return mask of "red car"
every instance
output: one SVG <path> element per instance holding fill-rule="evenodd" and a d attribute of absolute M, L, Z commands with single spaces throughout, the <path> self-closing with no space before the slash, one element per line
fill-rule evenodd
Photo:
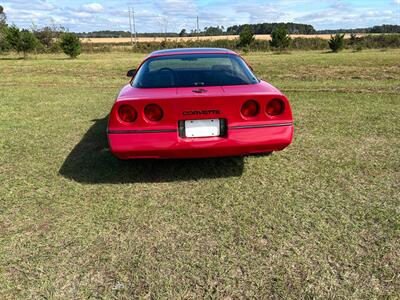
<path fill-rule="evenodd" d="M 209 48 L 192 48 L 155 51 L 144 60 L 137 70 L 130 70 L 127 75 L 133 79 L 120 92 L 110 112 L 107 132 L 111 152 L 121 159 L 146 158 L 190 158 L 246 155 L 256 153 L 267 153 L 284 149 L 292 142 L 294 128 L 291 109 L 287 98 L 277 89 L 266 82 L 257 79 L 245 61 L 236 53 L 227 49 Z"/>

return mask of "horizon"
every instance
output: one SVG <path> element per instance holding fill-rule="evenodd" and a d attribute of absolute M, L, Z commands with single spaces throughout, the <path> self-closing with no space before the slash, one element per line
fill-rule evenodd
<path fill-rule="evenodd" d="M 48 25 L 62 26 L 73 32 L 112 31 L 129 31 L 128 7 L 135 9 L 135 23 L 137 33 L 177 33 L 184 28 L 189 32 L 197 27 L 196 20 L 199 16 L 199 28 L 222 26 L 226 28 L 235 25 L 265 23 L 298 23 L 311 25 L 317 30 L 353 29 L 377 26 L 385 24 L 400 25 L 400 0 L 371 1 L 349 0 L 323 0 L 317 3 L 309 0 L 291 0 L 271 1 L 267 4 L 262 1 L 256 1 L 250 4 L 229 4 L 229 0 L 184 0 L 144 1 L 140 0 L 126 1 L 115 0 L 107 1 L 89 1 L 75 0 L 71 1 L 61 0 L 57 1 L 47 0 L 32 0 L 27 9 L 25 0 L 9 0 L 0 2 L 7 16 L 7 22 L 23 28 L 29 28 L 33 25 L 40 27 Z"/>
<path fill-rule="evenodd" d="M 359 29 L 364 29 L 383 26 L 400 26 L 400 25 L 396 24 L 377 24 L 368 27 L 364 27 L 344 28 L 322 29 L 316 29 L 314 28 L 317 32 L 322 31 L 330 31 L 330 30 L 334 31 L 336 30 L 341 31 L 350 30 L 348 31 Z M 81 34 L 85 34 L 100 32 L 119 32 L 130 33 L 129 29 L 127 30 L 118 30 L 102 29 L 98 29 L 100 30 L 86 31 L 77 31 L 74 33 Z M 170 31 L 168 32 L 138 32 L 136 33 L 142 35 L 151 34 L 179 34 L 179 32 Z M 248 23 L 244 24 L 234 24 L 238 26 L 249 25 L 253 25 L 262 24 L 260 23 Z M 310 25 L 312 24 L 300 23 L 294 23 L 297 24 L 306 25 Z M 279 22 L 281 23 L 276 23 L 279 24 L 286 24 L 291 22 Z M 267 34 L 263 34 L 265 33 L 259 34 L 255 33 L 254 35 L 269 35 Z M 289 33 L 289 35 L 297 35 L 296 33 Z M 302 33 L 297 34 L 300 35 L 305 35 Z M 202 32 L 202 28 L 200 28 L 201 33 Z M 190 32 L 186 33 L 190 35 Z M 225 30 L 228 28 L 226 26 Z M 312 35 L 314 34 L 309 34 Z"/>

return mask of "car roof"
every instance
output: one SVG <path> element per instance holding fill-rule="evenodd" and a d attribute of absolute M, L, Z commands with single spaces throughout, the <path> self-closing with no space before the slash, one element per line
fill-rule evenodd
<path fill-rule="evenodd" d="M 190 54 L 237 54 L 233 51 L 228 49 L 222 48 L 178 48 L 174 49 L 168 49 L 155 51 L 151 53 L 148 57 L 163 56 L 169 55 Z"/>

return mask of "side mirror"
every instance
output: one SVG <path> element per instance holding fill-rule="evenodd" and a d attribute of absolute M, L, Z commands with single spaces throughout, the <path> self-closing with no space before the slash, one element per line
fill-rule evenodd
<path fill-rule="evenodd" d="M 132 69 L 127 72 L 127 77 L 133 77 L 135 75 L 136 71 L 136 69 Z"/>

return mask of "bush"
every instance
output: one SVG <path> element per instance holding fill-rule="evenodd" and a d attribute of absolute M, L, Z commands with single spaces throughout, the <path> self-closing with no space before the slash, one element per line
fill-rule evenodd
<path fill-rule="evenodd" d="M 58 28 L 54 26 L 45 26 L 45 27 L 33 31 L 34 34 L 39 41 L 43 46 L 42 48 L 43 52 L 54 52 L 54 48 L 60 50 L 58 45 L 56 41 L 60 36 L 62 29 L 63 28 Z"/>
<path fill-rule="evenodd" d="M 242 32 L 240 33 L 239 38 L 239 43 L 238 45 L 242 47 L 246 47 L 253 43 L 255 39 L 255 38 L 252 32 L 251 31 L 249 26 L 245 26 Z"/>
<path fill-rule="evenodd" d="M 8 33 L 8 29 L 7 25 L 3 24 L 0 24 L 0 52 L 8 51 L 10 48 L 10 46 L 6 38 Z"/>
<path fill-rule="evenodd" d="M 279 26 L 274 29 L 274 30 L 271 34 L 271 38 L 272 38 L 270 43 L 272 48 L 276 49 L 280 51 L 286 49 L 290 46 L 291 40 L 285 27 Z"/>
<path fill-rule="evenodd" d="M 38 47 L 39 43 L 38 41 L 32 32 L 29 31 L 24 29 L 25 30 L 21 30 L 20 35 L 20 44 L 17 50 L 19 52 L 23 52 L 24 56 L 25 58 L 27 54 L 28 53 L 34 50 Z"/>
<path fill-rule="evenodd" d="M 370 49 L 373 48 L 400 48 L 400 35 L 398 34 L 383 34 L 379 35 L 369 35 L 358 38 L 357 45 L 359 44 L 360 45 L 364 48 Z"/>
<path fill-rule="evenodd" d="M 345 34 L 336 34 L 335 36 L 331 36 L 330 40 L 328 42 L 329 46 L 333 53 L 334 51 L 335 53 L 341 51 L 344 47 L 344 38 Z"/>
<path fill-rule="evenodd" d="M 39 43 L 34 34 L 29 31 L 24 29 L 20 31 L 16 26 L 12 26 L 8 29 L 6 39 L 7 41 L 10 46 L 10 48 L 18 52 L 18 53 L 23 52 L 24 56 L 25 57 L 26 57 L 28 53 L 34 50 L 38 47 Z"/>
<path fill-rule="evenodd" d="M 257 39 L 253 41 L 249 47 L 241 47 L 238 39 L 227 39 L 222 37 L 218 40 L 199 40 L 195 39 L 187 41 L 169 40 L 162 43 L 158 42 L 138 42 L 136 47 L 132 50 L 131 43 L 82 43 L 82 52 L 97 53 L 115 51 L 124 51 L 146 53 L 164 48 L 205 47 L 210 47 L 225 48 L 234 50 L 257 51 L 270 51 L 270 41 Z M 345 47 L 354 49 L 358 51 L 361 49 L 378 48 L 400 48 L 400 34 L 385 34 L 383 35 L 377 35 L 357 36 L 352 45 L 350 39 L 344 39 Z M 320 38 L 305 38 L 295 38 L 291 40 L 289 49 L 298 50 L 329 50 L 328 40 Z"/>
<path fill-rule="evenodd" d="M 291 43 L 290 49 L 300 50 L 321 50 L 328 49 L 328 45 L 327 40 L 320 38 L 294 38 Z"/>
<path fill-rule="evenodd" d="M 66 32 L 68 33 L 64 33 L 61 35 L 61 39 L 60 46 L 64 53 L 72 58 L 76 58 L 81 52 L 81 43 L 78 36 L 76 34 Z"/>
<path fill-rule="evenodd" d="M 18 46 L 20 42 L 20 30 L 14 25 L 8 28 L 6 35 L 6 40 L 9 45 L 11 49 L 13 49 L 17 51 Z"/>

